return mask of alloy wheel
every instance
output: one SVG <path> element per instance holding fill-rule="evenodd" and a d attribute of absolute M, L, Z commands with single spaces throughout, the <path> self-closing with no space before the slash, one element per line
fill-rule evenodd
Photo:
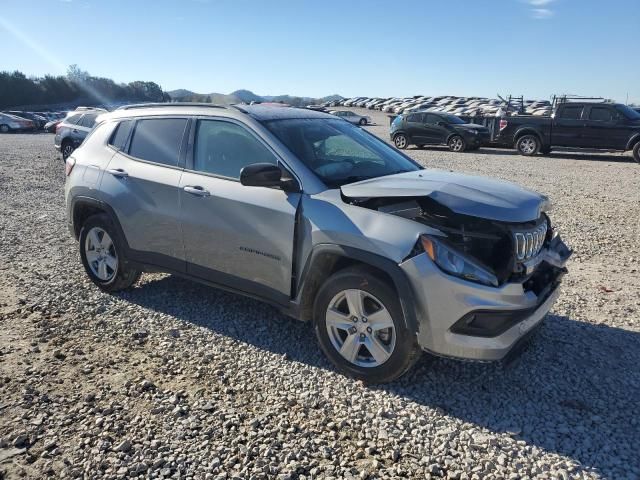
<path fill-rule="evenodd" d="M 65 144 L 62 151 L 63 157 L 65 159 L 69 157 L 73 151 L 74 150 L 72 145 L 70 144 Z"/>
<path fill-rule="evenodd" d="M 454 137 L 449 141 L 449 145 L 452 151 L 457 152 L 458 152 L 462 151 L 464 144 L 462 138 L 458 137 Z"/>
<path fill-rule="evenodd" d="M 118 269 L 118 258 L 113 241 L 107 232 L 103 229 L 99 227 L 93 227 L 87 234 L 85 242 L 85 254 L 87 262 L 91 271 L 100 281 L 107 282 L 111 280 L 116 274 Z"/>
<path fill-rule="evenodd" d="M 529 137 L 524 137 L 520 142 L 520 149 L 522 153 L 527 154 L 531 154 L 535 152 L 537 145 L 536 141 L 533 138 Z"/>
<path fill-rule="evenodd" d="M 326 326 L 329 338 L 333 346 L 342 357 L 353 364 L 362 367 L 377 367 L 385 363 L 391 356 L 394 350 L 396 341 L 396 331 L 391 315 L 382 302 L 368 292 L 357 289 L 348 289 L 340 292 L 333 297 L 326 311 Z"/>
<path fill-rule="evenodd" d="M 405 136 L 401 134 L 395 137 L 394 142 L 397 148 L 401 149 L 405 148 L 407 144 L 407 140 Z"/>

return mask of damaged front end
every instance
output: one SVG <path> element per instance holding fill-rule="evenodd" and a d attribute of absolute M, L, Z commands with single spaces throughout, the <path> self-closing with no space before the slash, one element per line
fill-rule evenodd
<path fill-rule="evenodd" d="M 545 212 L 541 212 L 537 219 L 524 222 L 507 222 L 483 218 L 457 213 L 428 196 L 411 198 L 378 198 L 350 199 L 350 203 L 393 215 L 397 215 L 426 225 L 443 233 L 442 237 L 424 236 L 419 239 L 408 258 L 424 252 L 445 272 L 475 282 L 497 287 L 509 282 L 523 283 L 526 289 L 540 294 L 544 287 L 558 283 L 562 275 L 566 272 L 565 265 L 572 252 L 554 231 L 549 218 Z"/>

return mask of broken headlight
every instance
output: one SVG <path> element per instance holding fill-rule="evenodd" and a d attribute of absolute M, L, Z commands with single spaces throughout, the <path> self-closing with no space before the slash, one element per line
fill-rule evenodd
<path fill-rule="evenodd" d="M 425 252 L 438 267 L 447 273 L 467 280 L 491 286 L 497 287 L 499 284 L 497 277 L 487 269 L 469 257 L 445 244 L 442 241 L 426 235 L 421 236 L 421 242 Z"/>

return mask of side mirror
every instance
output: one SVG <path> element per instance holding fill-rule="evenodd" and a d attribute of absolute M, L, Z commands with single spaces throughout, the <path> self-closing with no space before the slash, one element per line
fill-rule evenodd
<path fill-rule="evenodd" d="M 282 169 L 277 165 L 266 163 L 255 163 L 242 168 L 240 172 L 240 183 L 245 186 L 274 187 L 279 187 L 286 191 L 299 191 L 299 187 L 297 182 L 287 171 Z"/>

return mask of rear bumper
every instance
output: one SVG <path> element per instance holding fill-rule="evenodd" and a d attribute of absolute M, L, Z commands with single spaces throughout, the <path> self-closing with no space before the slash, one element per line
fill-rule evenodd
<path fill-rule="evenodd" d="M 523 283 L 509 283 L 497 288 L 471 282 L 443 273 L 424 253 L 403 262 L 400 266 L 407 276 L 414 292 L 418 323 L 417 340 L 423 349 L 437 355 L 469 360 L 488 361 L 503 360 L 532 331 L 540 324 L 559 296 L 561 278 L 566 271 L 563 265 L 555 266 L 544 264 L 539 268 L 546 268 L 553 274 L 545 277 L 551 279 L 537 295 Z"/>

